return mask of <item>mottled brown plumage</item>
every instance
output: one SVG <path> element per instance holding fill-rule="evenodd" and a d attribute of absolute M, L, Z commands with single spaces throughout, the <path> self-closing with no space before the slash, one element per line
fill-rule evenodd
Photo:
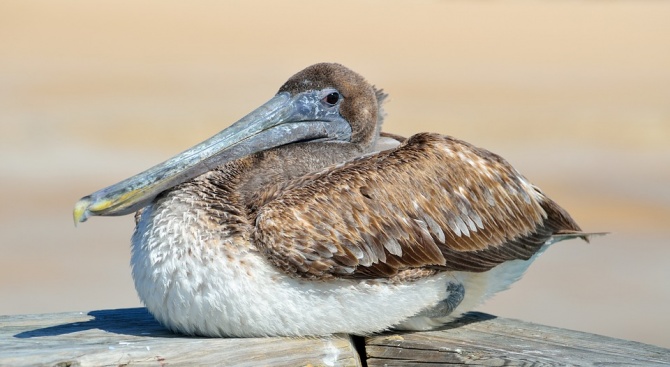
<path fill-rule="evenodd" d="M 530 184 L 499 156 L 456 139 L 435 134 L 417 134 L 395 149 L 363 158 L 285 183 L 261 203 L 255 221 L 254 240 L 276 265 L 301 277 L 318 278 L 337 276 L 374 278 L 395 276 L 399 270 L 424 267 L 445 270 L 485 271 L 504 261 L 530 258 L 554 233 L 575 232 L 581 230 L 568 214 Z"/>

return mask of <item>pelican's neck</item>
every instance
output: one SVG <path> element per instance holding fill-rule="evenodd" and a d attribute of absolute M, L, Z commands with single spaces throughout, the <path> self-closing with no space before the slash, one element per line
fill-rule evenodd
<path fill-rule="evenodd" d="M 227 176 L 233 173 L 238 184 L 237 191 L 248 208 L 253 211 L 258 204 L 264 202 L 266 198 L 274 194 L 277 188 L 289 181 L 306 175 L 320 171 L 326 167 L 345 162 L 368 153 L 367 149 L 354 144 L 325 142 L 315 142 L 289 145 L 251 155 L 220 167 L 220 171 Z"/>

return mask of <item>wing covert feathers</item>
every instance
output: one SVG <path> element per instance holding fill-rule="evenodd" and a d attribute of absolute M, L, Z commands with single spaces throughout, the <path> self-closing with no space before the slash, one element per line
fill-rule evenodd
<path fill-rule="evenodd" d="M 554 233 L 575 233 L 581 230 L 565 211 L 545 196 L 499 156 L 450 137 L 427 133 L 414 135 L 395 149 L 364 157 L 283 184 L 258 208 L 254 241 L 274 264 L 291 274 L 306 278 L 359 277 L 368 278 L 393 277 L 400 271 L 413 268 L 450 270 L 485 271 L 504 261 L 515 259 L 529 259 Z"/>

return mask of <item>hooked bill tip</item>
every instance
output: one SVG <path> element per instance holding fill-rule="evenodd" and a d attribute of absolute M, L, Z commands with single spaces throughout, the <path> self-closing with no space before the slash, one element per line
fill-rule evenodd
<path fill-rule="evenodd" d="M 79 223 L 85 222 L 88 217 L 88 209 L 91 202 L 89 196 L 82 198 L 76 203 L 73 212 L 73 216 L 75 228 Z"/>

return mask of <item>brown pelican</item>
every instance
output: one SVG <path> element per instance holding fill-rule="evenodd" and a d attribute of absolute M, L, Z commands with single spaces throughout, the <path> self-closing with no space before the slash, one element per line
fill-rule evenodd
<path fill-rule="evenodd" d="M 565 238 L 586 237 L 568 213 L 529 182 L 500 156 L 451 137 L 422 132 L 407 139 L 380 132 L 385 94 L 368 84 L 361 76 L 339 64 L 314 64 L 290 78 L 272 99 L 217 135 L 146 171 L 82 198 L 74 207 L 75 224 L 95 215 L 121 215 L 137 212 L 132 244 L 132 274 L 139 297 L 156 319 L 170 329 L 186 334 L 212 336 L 324 335 L 334 333 L 368 334 L 392 328 L 418 330 L 435 328 L 469 310 L 520 278 L 527 267 L 549 244 Z"/>

